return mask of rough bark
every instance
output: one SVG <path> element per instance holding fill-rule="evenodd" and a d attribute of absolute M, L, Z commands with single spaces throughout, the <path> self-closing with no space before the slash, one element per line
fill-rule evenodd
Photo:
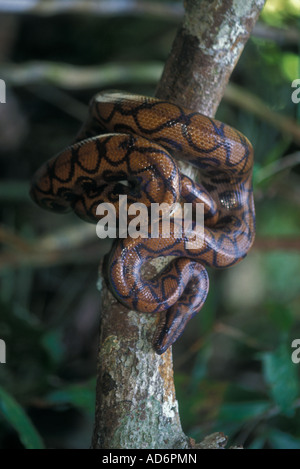
<path fill-rule="evenodd" d="M 156 92 L 157 96 L 176 101 L 178 103 L 199 111 L 208 116 L 213 117 L 223 96 L 229 78 L 242 52 L 265 1 L 261 0 L 188 0 L 186 4 L 186 13 L 182 25 L 179 29 L 172 48 L 171 54 L 165 66 L 164 72 Z"/>
<path fill-rule="evenodd" d="M 158 318 L 130 311 L 116 301 L 99 277 L 102 285 L 103 304 L 99 350 L 97 396 L 95 426 L 92 447 L 100 449 L 128 448 L 151 449 L 169 449 L 194 447 L 192 443 L 182 430 L 178 410 L 173 379 L 172 354 L 171 349 L 161 356 L 154 354 L 151 343 Z M 225 87 L 264 4 L 265 0 L 187 0 L 185 4 L 186 12 L 183 23 L 179 29 L 155 96 L 175 102 L 213 117 L 222 98 Z M 195 170 L 180 163 L 182 171 L 196 178 Z M 160 261 L 154 268 L 160 269 L 162 265 Z M 205 447 L 205 443 L 197 447 Z"/>

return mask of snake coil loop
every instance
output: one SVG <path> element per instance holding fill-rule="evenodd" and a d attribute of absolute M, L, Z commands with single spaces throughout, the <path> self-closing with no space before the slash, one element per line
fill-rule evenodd
<path fill-rule="evenodd" d="M 204 204 L 204 227 L 202 235 L 196 239 L 196 247 L 190 249 L 187 243 L 187 234 L 183 231 L 181 237 L 176 234 L 176 218 L 170 222 L 170 237 L 151 238 L 150 227 L 148 237 L 119 239 L 111 252 L 108 267 L 108 276 L 111 290 L 117 298 L 131 309 L 148 313 L 162 313 L 154 338 L 154 348 L 160 355 L 181 335 L 187 323 L 203 306 L 208 292 L 208 275 L 204 266 L 219 268 L 232 266 L 245 257 L 255 238 L 255 217 L 252 186 L 253 151 L 250 142 L 241 133 L 225 124 L 174 104 L 157 99 L 114 91 L 97 94 L 91 102 L 89 116 L 78 136 L 75 143 L 43 165 L 37 172 L 32 182 L 31 195 L 41 207 L 61 212 L 73 209 L 78 216 L 93 223 L 98 222 L 97 205 L 106 202 L 113 203 L 118 214 L 118 195 L 126 195 L 128 205 L 142 201 L 149 209 L 152 203 L 166 203 L 173 207 L 175 203 Z M 141 274 L 144 264 L 160 256 L 175 256 L 174 260 L 161 272 L 152 279 L 147 279 Z M 180 172 L 175 157 L 186 161 L 200 170 L 201 182 L 197 183 Z"/>

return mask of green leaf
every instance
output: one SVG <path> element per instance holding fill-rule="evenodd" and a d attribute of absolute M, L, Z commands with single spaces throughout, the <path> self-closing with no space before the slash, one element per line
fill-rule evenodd
<path fill-rule="evenodd" d="M 88 382 L 84 384 L 68 386 L 52 392 L 47 395 L 47 400 L 54 404 L 70 404 L 74 406 L 82 409 L 89 412 L 93 414 L 95 405 L 96 380 L 93 379 Z"/>
<path fill-rule="evenodd" d="M 62 331 L 59 329 L 55 330 L 51 330 L 45 333 L 42 338 L 41 341 L 43 346 L 47 351 L 54 363 L 59 363 L 61 362 L 63 358 L 64 350 L 62 344 Z"/>
<path fill-rule="evenodd" d="M 269 316 L 273 324 L 276 325 L 279 330 L 283 332 L 286 332 L 290 330 L 294 322 L 294 318 L 291 309 L 287 305 L 276 302 L 269 300 L 265 305 L 265 310 L 268 311 Z"/>
<path fill-rule="evenodd" d="M 252 442 L 248 447 L 247 445 L 247 449 L 263 449 L 264 446 L 266 442 L 266 438 L 264 437 L 259 437 L 252 441 Z"/>
<path fill-rule="evenodd" d="M 222 405 L 219 415 L 219 419 L 222 421 L 238 422 L 242 422 L 259 416 L 265 413 L 270 407 L 270 403 L 267 401 L 255 401 L 251 402 L 230 403 Z"/>
<path fill-rule="evenodd" d="M 262 354 L 263 374 L 266 382 L 270 387 L 270 392 L 271 396 L 275 402 L 280 408 L 282 412 L 288 416 L 294 416 L 294 410 L 293 406 L 294 402 L 299 395 L 299 385 L 297 377 L 297 369 L 291 358 L 291 350 L 284 341 L 274 352 L 270 352 Z"/>
<path fill-rule="evenodd" d="M 263 258 L 264 260 L 264 268 L 265 276 L 269 279 L 268 290 L 269 297 L 274 301 L 278 301 L 279 303 L 288 305 L 299 293 L 300 275 L 300 256 L 298 252 L 293 253 L 274 251 L 265 254 Z M 284 223 L 281 216 L 280 221 Z M 280 217 L 279 212 L 276 216 Z"/>
<path fill-rule="evenodd" d="M 298 78 L 299 64 L 299 55 L 296 53 L 287 52 L 289 53 L 286 53 L 282 54 L 281 67 L 283 73 L 290 82 L 291 82 L 296 78 Z"/>
<path fill-rule="evenodd" d="M 8 394 L 1 386 L 0 388 L 0 412 L 5 418 L 12 426 L 17 432 L 23 445 L 28 449 L 45 449 L 44 443 L 31 421 L 22 408 L 16 401 L 13 397 Z"/>
<path fill-rule="evenodd" d="M 300 449 L 300 439 L 296 438 L 289 434 L 275 429 L 270 432 L 268 439 L 273 449 Z"/>

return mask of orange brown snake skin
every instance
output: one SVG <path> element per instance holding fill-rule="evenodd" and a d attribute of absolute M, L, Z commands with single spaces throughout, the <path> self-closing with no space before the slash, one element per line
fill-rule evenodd
<path fill-rule="evenodd" d="M 219 268 L 232 266 L 245 257 L 254 241 L 255 231 L 255 217 L 252 186 L 253 151 L 250 142 L 239 132 L 223 123 L 177 105 L 154 98 L 113 91 L 108 91 L 96 95 L 91 102 L 89 116 L 74 144 L 44 164 L 37 172 L 32 183 L 31 196 L 43 208 L 63 212 L 73 209 L 79 217 L 94 223 L 100 220 L 95 210 L 99 204 L 105 202 L 113 203 L 118 208 L 119 195 L 127 195 L 129 205 L 135 202 L 143 202 L 149 209 L 152 202 L 204 204 L 204 234 L 199 241 L 197 249 L 187 249 L 187 237 L 185 233 L 179 238 L 174 233 L 176 220 L 171 220 L 171 233 L 169 238 L 133 238 L 118 239 L 111 252 L 108 264 L 108 276 L 110 288 L 119 301 L 134 310 L 149 313 L 161 313 L 161 319 L 154 338 L 154 348 L 160 355 L 181 335 L 187 323 L 203 306 L 208 292 L 208 275 L 204 266 Z M 145 263 L 160 256 L 177 256 L 162 272 L 151 279 L 146 279 L 141 272 Z M 180 172 L 175 157 L 186 161 L 200 170 L 201 183 L 196 183 Z M 128 180 L 127 185 L 121 183 Z"/>

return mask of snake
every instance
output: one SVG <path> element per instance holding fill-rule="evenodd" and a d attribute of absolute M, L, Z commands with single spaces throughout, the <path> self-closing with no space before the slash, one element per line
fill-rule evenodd
<path fill-rule="evenodd" d="M 106 262 L 106 274 L 109 288 L 118 300 L 132 310 L 150 314 L 159 313 L 160 318 L 153 337 L 153 347 L 157 354 L 162 354 L 180 337 L 189 321 L 204 306 L 209 288 L 208 268 L 220 269 L 234 266 L 246 256 L 252 246 L 255 235 L 255 213 L 252 182 L 253 158 L 253 148 L 247 137 L 229 125 L 169 101 L 116 90 L 107 90 L 94 95 L 90 103 L 88 116 L 73 143 L 41 166 L 34 175 L 31 186 L 31 197 L 42 208 L 62 213 L 72 210 L 85 221 L 97 223 L 100 218 L 97 211 L 98 204 L 109 203 L 115 207 L 117 217 L 121 216 L 118 202 L 121 195 L 126 196 L 127 210 L 132 203 L 143 203 L 149 212 L 153 204 L 165 204 L 169 207 L 170 229 L 168 237 L 162 236 L 162 220 L 158 220 L 158 236 L 151 236 L 150 223 L 146 221 L 147 236 L 126 236 L 116 239 Z M 203 230 L 197 230 L 197 224 L 192 216 L 193 249 L 189 245 L 190 233 L 186 231 L 179 218 L 172 217 L 172 209 L 189 203 L 194 214 L 198 203 L 202 204 L 204 212 Z M 168 257 L 172 259 L 167 266 L 150 278 L 145 273 L 146 267 L 159 257 Z M 198 168 L 199 180 L 195 182 L 180 170 L 179 160 Z"/>

